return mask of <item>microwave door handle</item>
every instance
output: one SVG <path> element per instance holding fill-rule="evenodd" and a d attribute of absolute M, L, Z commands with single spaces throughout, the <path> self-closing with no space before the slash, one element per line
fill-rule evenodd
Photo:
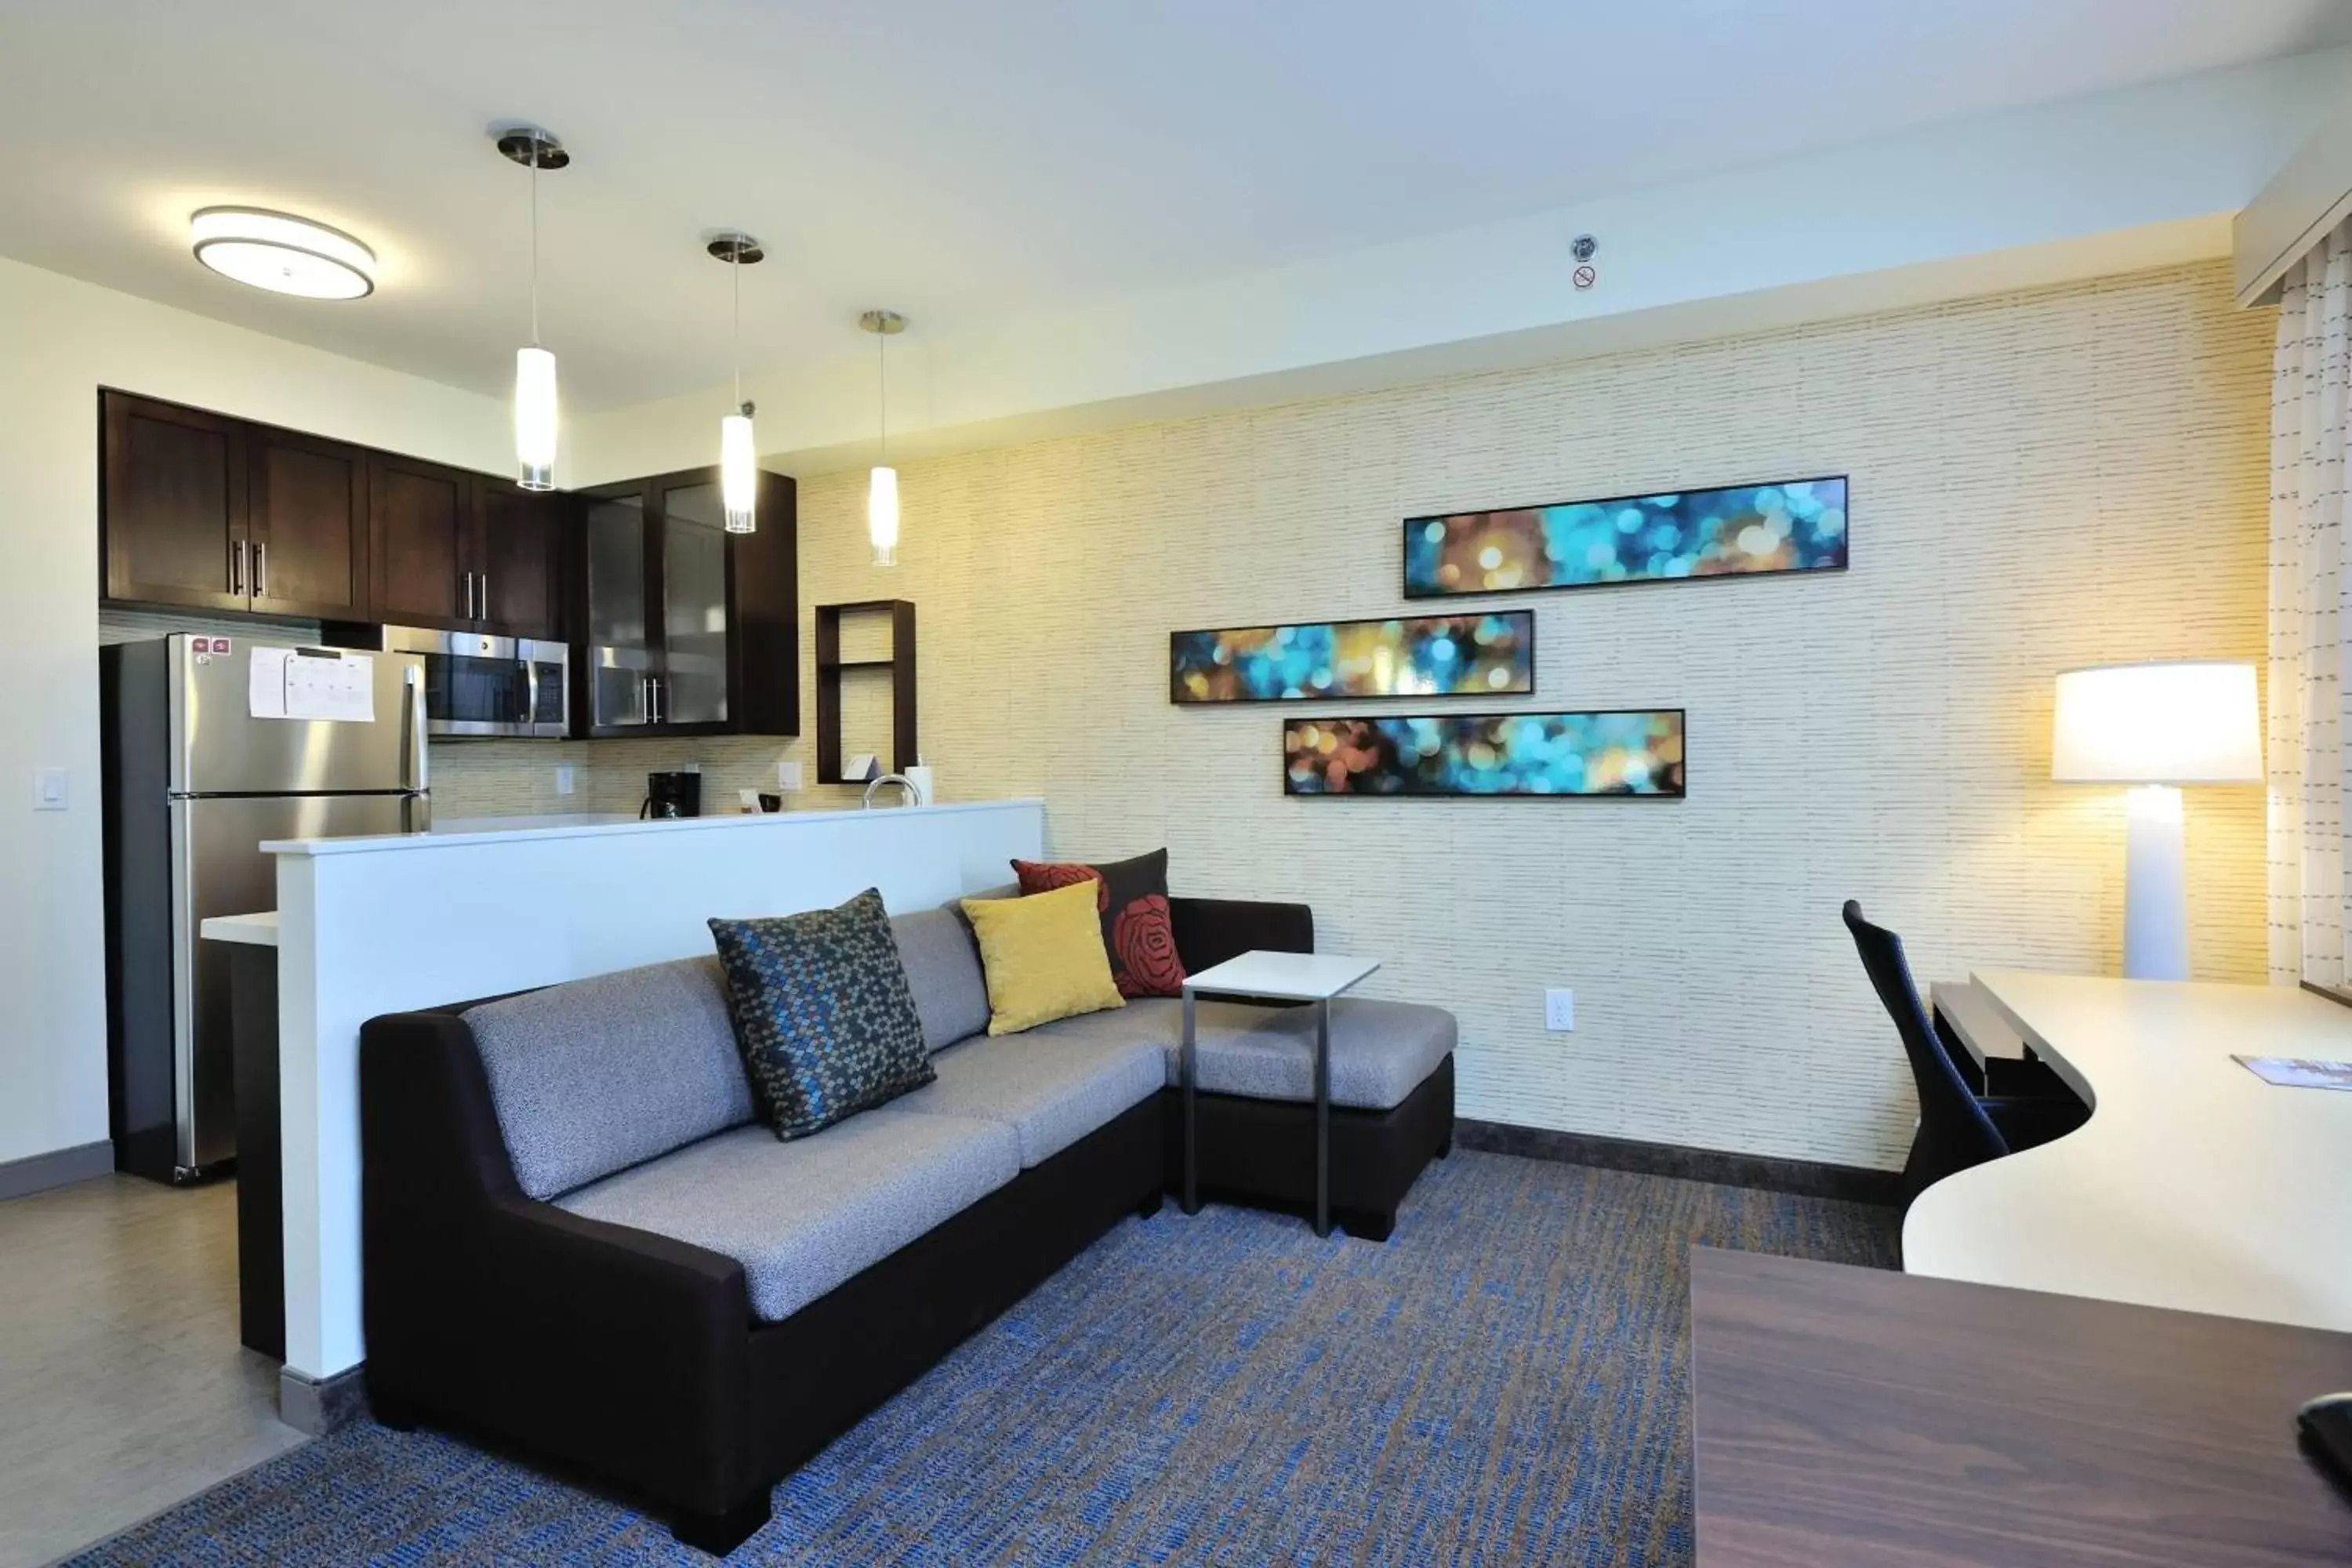
<path fill-rule="evenodd" d="M 520 716 L 520 732 L 526 735 L 536 733 L 540 704 L 541 689 L 538 660 L 527 658 L 524 661 L 525 680 L 523 710 Z"/>

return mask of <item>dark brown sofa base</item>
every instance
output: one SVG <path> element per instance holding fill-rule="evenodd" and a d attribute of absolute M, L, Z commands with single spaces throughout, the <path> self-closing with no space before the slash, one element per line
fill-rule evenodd
<path fill-rule="evenodd" d="M 455 1015 L 415 1014 L 371 1020 L 362 1033 L 362 1239 L 369 1403 L 386 1425 L 449 1424 L 620 1485 L 670 1519 L 678 1540 L 721 1555 L 767 1521 L 772 1485 L 1052 1274 L 1129 1212 L 1156 1212 L 1165 1185 L 1166 1111 L 1158 1096 L 1140 1103 L 777 1324 L 754 1321 L 740 1263 L 653 1234 L 583 1219 L 520 1194 L 470 1032 Z"/>
<path fill-rule="evenodd" d="M 1397 1208 L 1428 1162 L 1450 1152 L 1454 1122 L 1454 1062 L 1450 1054 L 1412 1094 L 1388 1112 L 1334 1106 L 1330 1114 L 1330 1201 L 1335 1223 L 1358 1238 L 1384 1242 L 1391 1233 Z M 1312 1104 L 1203 1093 L 1196 1097 L 1200 1196 L 1307 1213 L 1315 1196 L 1315 1117 Z M 1160 1097 L 1167 1110 L 1167 1167 L 1170 1194 L 1180 1192 L 1182 1164 L 1181 1091 L 1169 1089 Z"/>

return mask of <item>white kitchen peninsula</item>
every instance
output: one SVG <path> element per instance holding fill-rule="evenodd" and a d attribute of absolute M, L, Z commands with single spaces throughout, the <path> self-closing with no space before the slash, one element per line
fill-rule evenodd
<path fill-rule="evenodd" d="M 1043 804 L 1023 800 L 867 811 L 831 811 L 264 843 L 277 858 L 287 1359 L 280 1402 L 289 1421 L 313 1431 L 331 1426 L 352 1391 L 343 1374 L 362 1363 L 358 1055 L 359 1027 L 376 1015 L 465 1001 L 712 951 L 709 918 L 783 914 L 832 905 L 872 886 L 894 913 L 924 909 L 1012 881 L 1009 859 L 1042 858 Z"/>

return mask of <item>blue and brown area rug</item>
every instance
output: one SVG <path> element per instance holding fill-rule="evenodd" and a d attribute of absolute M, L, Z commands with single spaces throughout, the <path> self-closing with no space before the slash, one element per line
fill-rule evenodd
<path fill-rule="evenodd" d="M 1315 1237 L 1299 1219 L 1226 1206 L 1129 1221 L 777 1489 L 773 1520 L 728 1561 L 790 1564 L 1548 1564 L 1661 1568 L 1691 1561 L 1686 1262 L 1693 1243 L 1892 1267 L 1896 1256 L 1893 1210 L 1464 1151 L 1425 1173 L 1386 1245 Z M 79 1563 L 703 1563 L 654 1519 L 447 1436 L 361 1426 L 285 1454 L 76 1558 Z"/>

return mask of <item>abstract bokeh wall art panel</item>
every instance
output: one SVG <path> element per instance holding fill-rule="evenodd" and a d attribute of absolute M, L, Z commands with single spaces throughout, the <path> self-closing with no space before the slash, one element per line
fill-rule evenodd
<path fill-rule="evenodd" d="M 1534 614 L 1517 610 L 1477 615 L 1360 620 L 1174 632 L 1171 634 L 1171 700 L 1180 705 L 1364 697 L 1530 694 L 1534 689 Z"/>
<path fill-rule="evenodd" d="M 1333 717 L 1289 721 L 1284 730 L 1284 788 L 1291 795 L 1680 798 L 1685 794 L 1685 726 L 1682 709 L 1542 713 L 1464 714 L 1384 718 Z"/>
<path fill-rule="evenodd" d="M 1408 519 L 1403 525 L 1404 591 L 1406 598 L 1596 586 L 1679 579 L 1842 570 L 1848 564 L 1849 526 L 1847 478 L 1831 477 Z"/>

